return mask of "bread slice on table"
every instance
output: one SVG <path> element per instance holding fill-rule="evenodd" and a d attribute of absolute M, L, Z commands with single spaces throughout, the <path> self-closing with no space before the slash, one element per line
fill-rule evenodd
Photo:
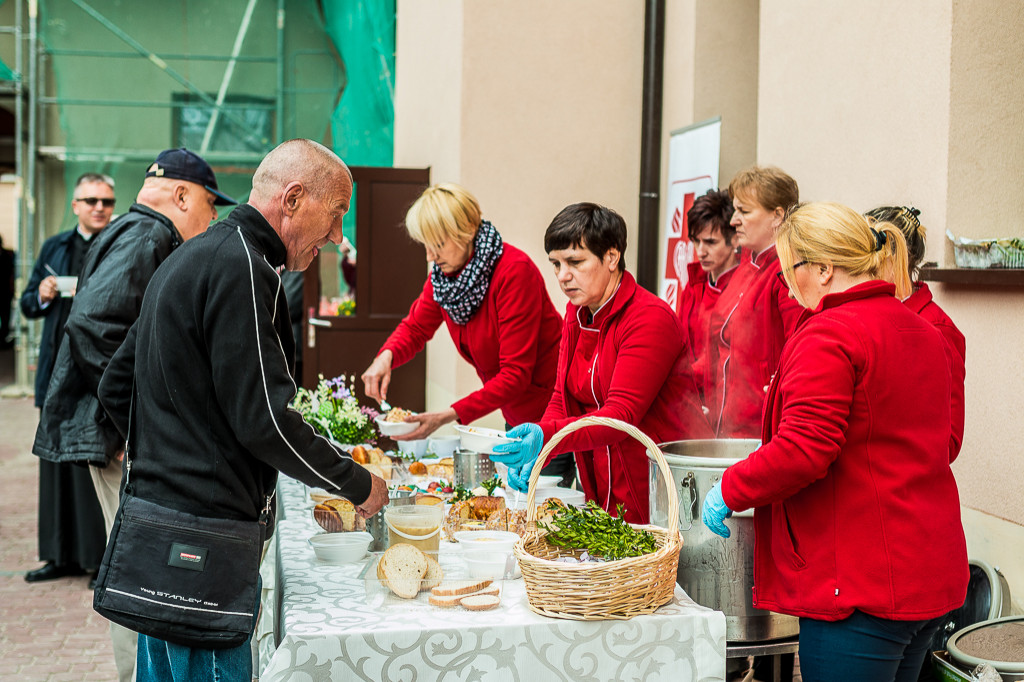
<path fill-rule="evenodd" d="M 390 547 L 385 553 L 382 558 L 384 579 L 393 593 L 402 598 L 409 599 L 415 598 L 419 591 L 422 580 L 427 571 L 427 557 L 417 548 L 411 545 L 403 544 L 397 544 Z"/>
<path fill-rule="evenodd" d="M 492 580 L 487 579 L 481 580 L 469 580 L 448 582 L 432 588 L 431 593 L 436 596 L 453 596 L 466 595 L 483 589 L 488 587 L 492 584 Z"/>
<path fill-rule="evenodd" d="M 460 595 L 442 596 L 431 594 L 429 598 L 429 603 L 434 606 L 444 608 L 452 608 L 460 605 L 461 600 L 473 596 L 490 596 L 497 597 L 500 593 L 500 588 L 496 585 L 492 585 L 468 595 Z"/>
<path fill-rule="evenodd" d="M 427 570 L 422 579 L 420 589 L 422 591 L 431 589 L 441 584 L 444 574 L 440 564 L 432 557 L 428 555 L 424 555 L 427 562 Z"/>
<path fill-rule="evenodd" d="M 497 607 L 500 603 L 500 597 L 495 595 L 473 595 L 463 597 L 459 602 L 462 607 L 468 610 L 475 611 L 489 610 Z"/>

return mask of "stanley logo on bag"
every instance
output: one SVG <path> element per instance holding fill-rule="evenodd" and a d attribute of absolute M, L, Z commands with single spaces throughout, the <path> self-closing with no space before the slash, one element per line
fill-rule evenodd
<path fill-rule="evenodd" d="M 198 571 L 203 571 L 208 552 L 208 548 L 176 543 L 172 543 L 170 551 L 170 555 L 167 563 L 169 566 Z"/>

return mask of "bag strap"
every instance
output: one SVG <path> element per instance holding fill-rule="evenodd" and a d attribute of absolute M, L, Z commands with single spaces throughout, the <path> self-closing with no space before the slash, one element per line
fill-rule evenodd
<path fill-rule="evenodd" d="M 124 484 L 121 491 L 126 494 L 130 494 L 129 489 L 130 483 L 131 461 L 130 447 L 131 439 L 136 391 L 135 375 L 133 369 L 132 378 L 132 386 L 129 406 L 128 425 L 124 448 L 125 468 Z"/>

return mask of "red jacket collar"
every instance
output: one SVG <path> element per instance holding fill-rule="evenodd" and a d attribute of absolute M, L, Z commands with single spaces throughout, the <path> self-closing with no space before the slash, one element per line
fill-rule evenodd
<path fill-rule="evenodd" d="M 912 294 L 904 301 L 905 305 L 916 313 L 920 314 L 924 308 L 932 302 L 933 298 L 928 285 L 924 282 L 916 282 L 913 286 Z"/>
<path fill-rule="evenodd" d="M 721 273 L 717 279 L 712 283 L 709 278 L 708 283 L 709 287 L 719 292 L 723 291 L 739 267 L 739 262 L 735 266 Z"/>
<path fill-rule="evenodd" d="M 698 261 L 694 261 L 687 264 L 687 277 L 688 275 L 687 286 L 689 287 L 698 285 L 708 281 L 707 273 L 705 272 Z"/>
<path fill-rule="evenodd" d="M 827 309 L 834 308 L 851 301 L 877 296 L 885 295 L 895 297 L 895 285 L 881 280 L 871 280 L 856 285 L 842 292 L 828 294 L 824 296 L 817 307 L 810 312 L 815 314 Z"/>
<path fill-rule="evenodd" d="M 773 244 L 756 255 L 751 254 L 750 262 L 755 268 L 760 269 L 777 261 L 778 259 L 775 243 Z"/>
<path fill-rule="evenodd" d="M 573 317 L 581 327 L 600 328 L 610 319 L 615 316 L 631 299 L 637 287 L 635 280 L 628 271 L 624 271 L 619 286 L 609 299 L 596 313 L 593 320 L 587 323 L 586 317 L 590 310 L 583 308 L 579 308 L 570 303 L 567 309 L 572 313 Z"/>

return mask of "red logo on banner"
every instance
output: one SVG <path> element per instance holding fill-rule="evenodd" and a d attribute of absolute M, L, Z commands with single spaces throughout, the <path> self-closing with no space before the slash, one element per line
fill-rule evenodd
<path fill-rule="evenodd" d="M 684 194 L 682 206 L 677 207 L 673 213 L 670 228 L 670 234 L 667 239 L 665 257 L 665 270 L 664 275 L 667 287 L 665 294 L 666 301 L 672 309 L 678 311 L 678 305 L 681 291 L 688 281 L 687 264 L 695 259 L 695 250 L 688 238 L 687 215 L 694 202 L 695 194 L 691 192 Z"/>

